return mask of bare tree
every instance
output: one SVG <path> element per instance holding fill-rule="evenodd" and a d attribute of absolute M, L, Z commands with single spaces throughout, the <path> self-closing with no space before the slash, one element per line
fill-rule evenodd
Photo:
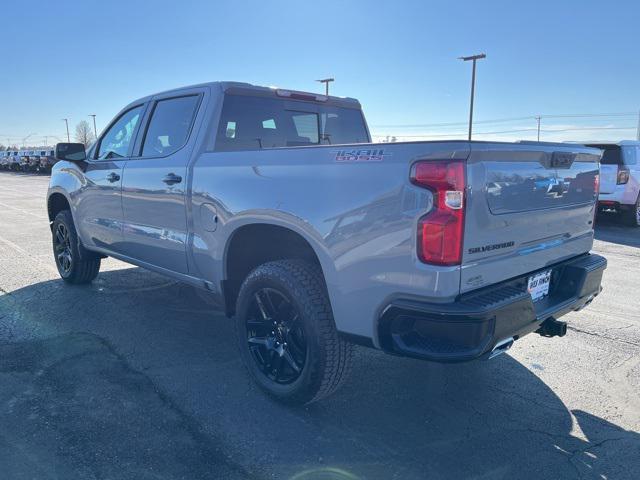
<path fill-rule="evenodd" d="M 82 120 L 76 125 L 75 134 L 75 138 L 77 142 L 82 143 L 87 147 L 95 140 L 95 137 L 91 127 L 90 126 L 88 121 Z"/>

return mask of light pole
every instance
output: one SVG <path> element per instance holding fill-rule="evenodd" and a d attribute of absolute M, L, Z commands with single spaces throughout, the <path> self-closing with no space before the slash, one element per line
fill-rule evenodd
<path fill-rule="evenodd" d="M 70 143 L 70 137 L 69 132 L 68 119 L 66 118 L 61 119 L 64 121 L 65 121 L 66 126 L 66 130 L 68 143 Z"/>
<path fill-rule="evenodd" d="M 329 84 L 330 82 L 334 82 L 336 80 L 333 78 L 326 78 L 324 79 L 316 80 L 317 82 L 326 84 L 325 85 L 325 95 L 328 96 L 329 96 Z"/>
<path fill-rule="evenodd" d="M 93 118 L 94 134 L 95 138 L 97 139 L 96 119 L 96 116 L 97 115 L 93 114 L 88 115 Z"/>
<path fill-rule="evenodd" d="M 482 53 L 482 54 L 464 57 L 457 57 L 464 61 L 473 61 L 472 70 L 471 97 L 470 102 L 469 127 L 468 134 L 468 140 L 471 141 L 472 137 L 472 127 L 473 115 L 474 103 L 475 87 L 476 65 L 477 60 L 486 58 L 486 54 Z"/>

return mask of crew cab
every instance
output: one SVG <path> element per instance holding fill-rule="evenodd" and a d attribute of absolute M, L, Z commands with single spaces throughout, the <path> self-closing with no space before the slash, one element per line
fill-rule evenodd
<path fill-rule="evenodd" d="M 497 356 L 525 334 L 564 335 L 567 326 L 557 318 L 587 305 L 599 294 L 606 259 L 592 253 L 601 150 L 566 144 L 447 141 L 374 144 L 358 100 L 231 82 L 216 82 L 168 91 L 136 100 L 122 110 L 86 152 L 82 144 L 58 144 L 47 200 L 55 261 L 61 277 L 70 284 L 89 283 L 98 275 L 101 259 L 108 256 L 161 273 L 210 292 L 234 321 L 240 354 L 251 376 L 266 392 L 285 402 L 312 403 L 336 390 L 348 373 L 354 343 L 401 355 L 438 362 L 460 362 Z"/>

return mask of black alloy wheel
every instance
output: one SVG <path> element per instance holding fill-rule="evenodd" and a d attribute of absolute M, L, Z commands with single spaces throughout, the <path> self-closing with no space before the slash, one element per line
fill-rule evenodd
<path fill-rule="evenodd" d="M 249 314 L 246 320 L 247 342 L 253 359 L 256 363 L 260 372 L 270 380 L 279 384 L 290 384 L 299 378 L 304 367 L 307 355 L 307 344 L 300 320 L 300 314 L 284 293 L 274 288 L 262 288 L 254 293 L 249 309 Z"/>
<path fill-rule="evenodd" d="M 68 227 L 63 223 L 57 223 L 54 234 L 54 245 L 55 261 L 62 276 L 70 275 L 73 265 L 73 258 L 70 237 Z"/>

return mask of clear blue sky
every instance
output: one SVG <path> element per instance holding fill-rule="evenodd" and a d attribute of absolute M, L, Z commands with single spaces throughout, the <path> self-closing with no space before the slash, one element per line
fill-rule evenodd
<path fill-rule="evenodd" d="M 440 1 L 238 1 L 82 1 L 5 1 L 0 8 L 3 27 L 0 40 L 0 143 L 21 143 L 19 138 L 36 131 L 32 144 L 44 134 L 64 136 L 63 116 L 70 119 L 71 127 L 91 113 L 97 114 L 99 131 L 123 105 L 140 96 L 178 86 L 213 80 L 236 80 L 303 90 L 321 90 L 313 79 L 334 75 L 333 94 L 360 98 L 374 133 L 410 133 L 434 130 L 385 127 L 389 125 L 466 121 L 471 67 L 455 57 L 486 51 L 488 58 L 478 65 L 476 120 L 544 114 L 595 112 L 627 112 L 640 110 L 640 4 L 636 1 Z M 477 127 L 478 131 L 531 127 L 532 121 Z M 598 119 L 598 125 L 635 125 L 638 119 Z M 559 123 L 571 126 L 581 121 L 569 119 Z M 616 136 L 633 137 L 635 133 L 629 130 Z"/>

